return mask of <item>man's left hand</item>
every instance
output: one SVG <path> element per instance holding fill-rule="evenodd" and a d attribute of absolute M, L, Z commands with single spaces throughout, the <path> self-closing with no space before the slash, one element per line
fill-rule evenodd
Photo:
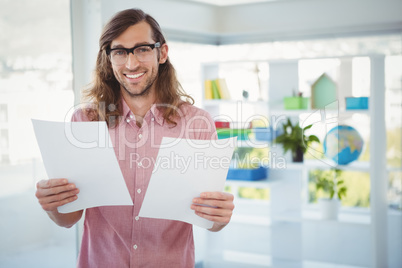
<path fill-rule="evenodd" d="M 197 215 L 201 217 L 214 222 L 214 224 L 210 231 L 219 231 L 229 223 L 234 209 L 234 202 L 233 204 L 234 197 L 232 194 L 224 192 L 202 192 L 199 197 L 193 199 L 193 203 L 190 208 L 193 209 Z"/>

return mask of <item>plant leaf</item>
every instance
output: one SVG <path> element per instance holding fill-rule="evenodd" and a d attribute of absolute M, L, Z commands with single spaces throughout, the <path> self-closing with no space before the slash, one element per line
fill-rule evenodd
<path fill-rule="evenodd" d="M 312 124 L 309 125 L 304 128 L 303 127 L 303 131 L 304 131 L 311 128 L 312 126 Z"/>
<path fill-rule="evenodd" d="M 320 141 L 317 136 L 314 135 L 310 135 L 308 139 L 308 141 L 313 142 L 314 141 L 320 143 Z"/>

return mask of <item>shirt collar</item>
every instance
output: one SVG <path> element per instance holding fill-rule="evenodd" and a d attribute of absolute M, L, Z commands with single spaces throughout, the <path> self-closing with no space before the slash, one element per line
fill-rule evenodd
<path fill-rule="evenodd" d="M 152 114 L 153 118 L 155 118 L 155 120 L 159 125 L 163 126 L 164 124 L 164 119 L 163 114 L 160 110 L 159 108 L 158 110 L 158 105 L 154 103 L 151 107 L 150 110 Z"/>
<path fill-rule="evenodd" d="M 159 106 L 157 104 L 153 104 L 150 109 L 146 114 L 144 118 L 144 121 L 147 117 L 151 116 L 150 120 L 155 121 L 160 125 L 162 126 L 164 125 L 164 121 L 163 114 L 157 107 Z M 124 120 L 128 119 L 133 120 L 135 119 L 135 115 L 134 115 L 125 101 L 124 98 L 120 98 L 122 99 L 122 116 Z"/>
<path fill-rule="evenodd" d="M 122 108 L 122 117 L 125 119 L 131 115 L 133 115 L 133 114 L 125 101 L 123 97 L 121 98 Z"/>

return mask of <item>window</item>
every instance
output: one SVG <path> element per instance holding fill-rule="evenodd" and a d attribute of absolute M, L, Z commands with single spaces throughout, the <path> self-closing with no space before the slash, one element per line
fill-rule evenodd
<path fill-rule="evenodd" d="M 0 267 L 74 267 L 76 258 L 76 237 L 74 228 L 68 230 L 55 226 L 40 207 L 34 195 L 36 180 L 47 178 L 43 166 L 32 127 L 31 118 L 58 121 L 64 120 L 65 113 L 73 106 L 71 45 L 69 0 L 55 1 L 48 0 L 34 1 L 24 0 L 20 1 L 8 1 L 7 6 L 0 11 L 0 21 L 4 40 L 0 43 L 0 183 L 0 212 L 3 216 L 0 231 Z"/>

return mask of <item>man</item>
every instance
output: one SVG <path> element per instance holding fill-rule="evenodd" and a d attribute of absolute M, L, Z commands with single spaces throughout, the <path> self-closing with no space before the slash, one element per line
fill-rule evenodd
<path fill-rule="evenodd" d="M 100 39 L 100 49 L 98 55 L 94 82 L 85 94 L 94 105 L 75 111 L 72 121 L 90 121 L 105 120 L 108 126 L 115 152 L 126 183 L 135 206 L 111 206 L 86 209 L 83 236 L 77 267 L 194 267 L 194 249 L 192 225 L 183 222 L 137 217 L 152 173 L 153 165 L 149 165 L 156 157 L 162 136 L 210 140 L 216 138 L 216 132 L 213 121 L 208 113 L 191 105 L 193 100 L 182 91 L 173 67 L 168 59 L 168 47 L 158 24 L 152 17 L 137 9 L 132 9 L 118 12 L 107 24 Z M 82 217 L 83 211 L 64 214 L 58 213 L 57 208 L 78 198 L 79 189 L 66 178 L 38 182 L 36 195 L 42 207 L 56 224 L 65 227 L 71 227 Z M 191 207 L 197 215 L 214 222 L 210 231 L 219 231 L 229 223 L 234 208 L 233 195 L 221 192 L 206 192 L 195 198 Z"/>

